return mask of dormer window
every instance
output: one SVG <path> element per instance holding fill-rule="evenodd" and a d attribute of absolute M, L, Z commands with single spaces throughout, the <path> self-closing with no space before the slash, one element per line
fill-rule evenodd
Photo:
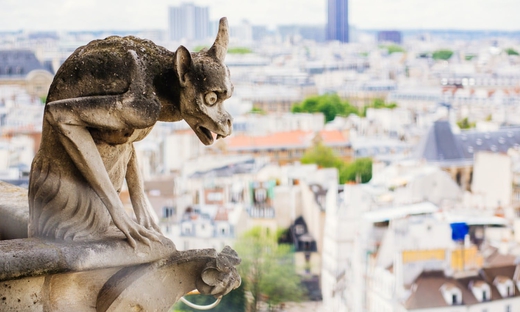
<path fill-rule="evenodd" d="M 509 277 L 503 276 L 497 276 L 493 282 L 493 283 L 496 287 L 502 297 L 505 298 L 514 296 L 515 292 L 515 286 L 513 282 Z"/>
<path fill-rule="evenodd" d="M 479 302 L 483 302 L 491 300 L 491 290 L 489 285 L 483 281 L 471 281 L 469 287 L 475 297 Z"/>
<path fill-rule="evenodd" d="M 458 305 L 462 304 L 462 294 L 460 289 L 452 283 L 448 282 L 441 286 L 440 290 L 446 303 L 450 305 Z"/>

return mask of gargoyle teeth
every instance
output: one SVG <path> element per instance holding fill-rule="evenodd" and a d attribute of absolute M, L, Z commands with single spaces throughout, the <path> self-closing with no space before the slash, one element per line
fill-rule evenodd
<path fill-rule="evenodd" d="M 219 139 L 224 137 L 220 134 L 217 134 L 216 140 L 217 139 L 218 140 Z"/>

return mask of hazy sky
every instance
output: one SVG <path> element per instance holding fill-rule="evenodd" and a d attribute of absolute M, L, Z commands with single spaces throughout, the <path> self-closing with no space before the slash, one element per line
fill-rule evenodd
<path fill-rule="evenodd" d="M 255 25 L 260 24 L 271 26 L 278 24 L 324 24 L 326 20 L 326 0 L 196 0 L 192 1 L 170 0 L 50 0 L 43 1 L 33 0 L 0 0 L 0 31 L 13 30 L 94 30 L 107 29 L 118 30 L 167 29 L 167 7 L 178 5 L 183 2 L 193 2 L 198 5 L 209 6 L 211 19 L 217 19 L 222 16 L 227 16 L 231 25 L 237 24 L 245 18 Z M 406 29 L 415 28 L 520 30 L 520 0 L 349 0 L 350 23 L 362 29 Z"/>

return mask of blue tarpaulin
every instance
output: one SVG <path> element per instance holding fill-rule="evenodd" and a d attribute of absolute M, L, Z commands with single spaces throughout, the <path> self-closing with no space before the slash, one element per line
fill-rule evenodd
<path fill-rule="evenodd" d="M 452 231 L 452 239 L 455 241 L 459 241 L 464 240 L 465 236 L 467 235 L 469 231 L 469 227 L 466 223 L 460 222 L 456 223 L 452 223 L 450 224 Z"/>

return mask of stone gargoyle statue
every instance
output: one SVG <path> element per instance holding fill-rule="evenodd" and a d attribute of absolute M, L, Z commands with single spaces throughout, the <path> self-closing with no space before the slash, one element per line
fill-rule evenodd
<path fill-rule="evenodd" d="M 44 113 L 41 146 L 32 163 L 29 187 L 29 236 L 62 240 L 86 241 L 103 239 L 116 227 L 122 232 L 131 246 L 136 248 L 136 241 L 150 245 L 150 240 L 157 241 L 161 235 L 158 227 L 152 219 L 139 171 L 133 142 L 143 139 L 158 121 L 171 122 L 185 120 L 190 126 L 203 144 L 208 145 L 232 133 L 232 118 L 222 105 L 234 92 L 228 69 L 224 63 L 229 38 L 227 19 L 222 17 L 215 42 L 210 49 L 192 54 L 183 46 L 172 52 L 149 41 L 131 37 L 109 37 L 103 40 L 96 40 L 76 50 L 59 69 L 50 87 Z M 125 212 L 118 194 L 126 180 L 137 223 Z"/>
<path fill-rule="evenodd" d="M 222 103 L 232 95 L 233 88 L 224 60 L 229 39 L 227 21 L 224 17 L 220 22 L 217 38 L 210 49 L 192 54 L 182 45 L 174 53 L 149 41 L 131 37 L 112 37 L 94 41 L 76 50 L 59 69 L 50 88 L 44 113 L 41 145 L 32 163 L 28 194 L 24 188 L 16 191 L 0 182 L 0 191 L 9 202 L 9 209 L 0 204 L 1 235 L 0 246 L 0 311 L 67 311 L 90 312 L 147 311 L 169 311 L 173 304 L 195 289 L 204 294 L 218 298 L 212 306 L 218 303 L 221 297 L 239 286 L 241 281 L 237 268 L 241 258 L 228 245 L 219 253 L 214 249 L 177 250 L 172 242 L 161 234 L 153 219 L 139 171 L 133 143 L 144 138 L 158 121 L 172 122 L 186 120 L 203 144 L 210 145 L 217 139 L 231 135 L 232 119 Z M 118 194 L 126 180 L 136 221 L 125 211 Z M 5 220 L 17 221 L 15 227 L 5 226 Z M 28 236 L 18 229 L 28 227 Z"/>

